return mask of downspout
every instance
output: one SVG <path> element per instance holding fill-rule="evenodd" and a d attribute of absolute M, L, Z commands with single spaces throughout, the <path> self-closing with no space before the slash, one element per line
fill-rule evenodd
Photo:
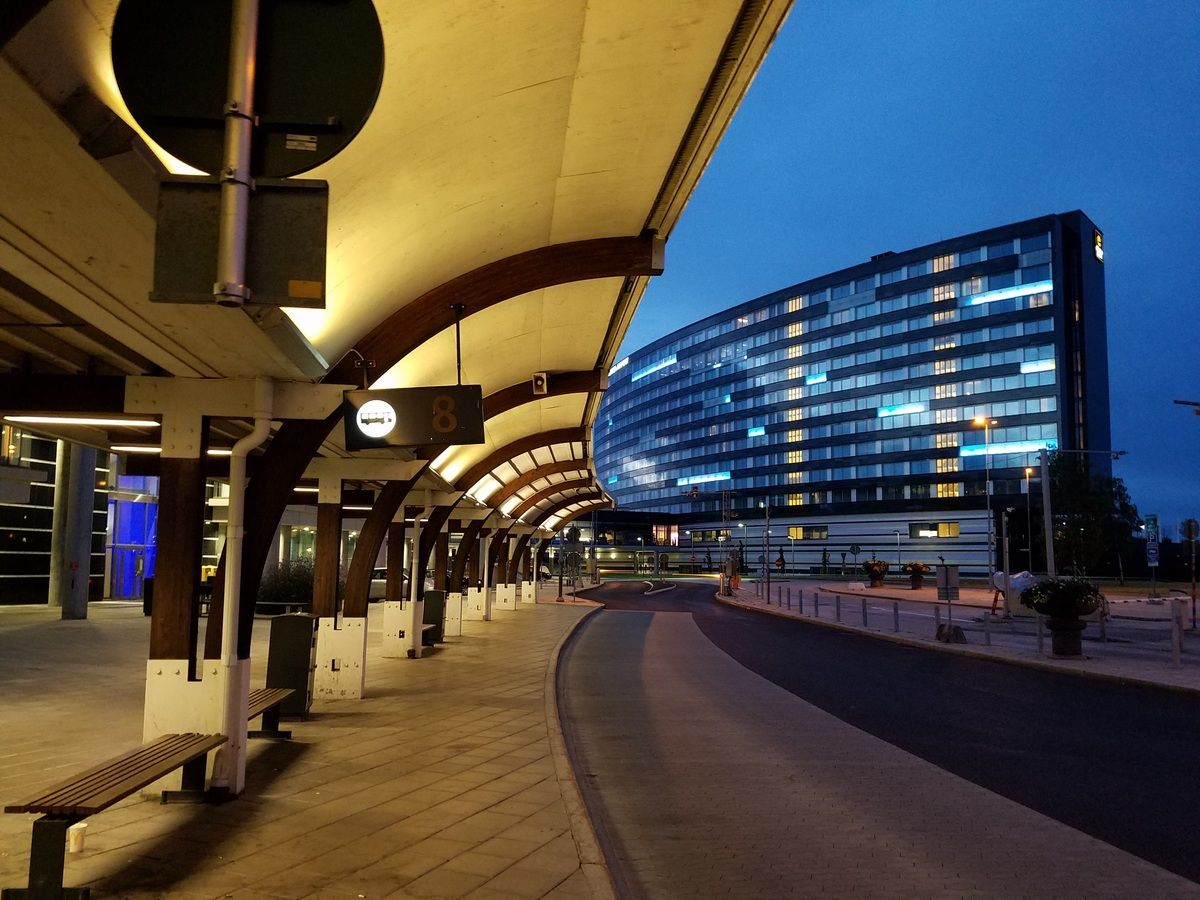
<path fill-rule="evenodd" d="M 270 433 L 273 398 L 273 382 L 266 380 L 256 380 L 254 388 L 254 427 L 252 432 L 235 443 L 230 458 L 228 520 L 225 547 L 226 554 L 221 653 L 223 682 L 222 709 L 223 732 L 227 737 L 227 743 L 218 755 L 213 776 L 213 784 L 235 796 L 244 789 L 245 778 L 249 660 L 238 660 L 237 655 L 243 541 L 244 537 L 246 462 L 249 451 L 262 443 Z"/>
<path fill-rule="evenodd" d="M 426 491 L 426 499 L 424 509 L 414 517 L 412 544 L 412 551 L 410 563 L 410 615 L 407 633 L 409 641 L 408 657 L 415 659 L 420 659 L 422 648 L 423 600 L 423 584 L 417 584 L 420 564 L 422 530 L 421 523 L 422 519 L 428 518 L 434 510 L 430 493 Z"/>

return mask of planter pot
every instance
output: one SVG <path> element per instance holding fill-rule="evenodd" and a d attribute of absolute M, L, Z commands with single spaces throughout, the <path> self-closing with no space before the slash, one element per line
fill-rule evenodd
<path fill-rule="evenodd" d="M 869 586 L 873 588 L 878 587 L 882 587 L 884 584 L 884 579 L 881 577 L 877 578 L 873 577 L 869 577 Z"/>
<path fill-rule="evenodd" d="M 910 585 L 913 590 L 920 589 L 923 585 L 923 574 L 914 573 L 910 575 Z"/>
<path fill-rule="evenodd" d="M 1060 618 L 1050 617 L 1045 621 L 1051 633 L 1051 645 L 1053 655 L 1057 657 L 1079 657 L 1083 656 L 1081 635 L 1087 623 L 1079 618 Z"/>

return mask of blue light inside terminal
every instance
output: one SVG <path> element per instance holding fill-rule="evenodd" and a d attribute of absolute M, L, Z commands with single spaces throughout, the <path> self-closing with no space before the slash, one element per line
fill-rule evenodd
<path fill-rule="evenodd" d="M 756 426 L 748 428 L 746 436 L 750 438 L 764 436 L 765 434 L 765 426 Z"/>
<path fill-rule="evenodd" d="M 1002 300 L 1018 298 L 1043 293 L 1050 292 L 1054 286 L 1052 280 L 1045 280 L 1027 284 L 988 291 L 964 297 L 964 305 L 971 306 L 981 305 Z"/>
<path fill-rule="evenodd" d="M 617 484 L 620 476 L 614 475 L 607 478 L 607 484 L 611 485 L 613 484 Z"/>
<path fill-rule="evenodd" d="M 727 480 L 731 480 L 731 473 L 726 471 L 699 475 L 686 476 L 677 479 L 677 486 L 685 486 Z"/>
<path fill-rule="evenodd" d="M 676 354 L 672 354 L 668 357 L 664 358 L 633 372 L 631 377 L 631 381 L 635 381 L 675 364 L 677 360 Z"/>
<path fill-rule="evenodd" d="M 609 370 L 609 375 L 611 376 L 629 365 L 629 357 L 625 357 L 613 365 Z"/>
<path fill-rule="evenodd" d="M 1044 439 L 984 444 L 965 445 L 960 448 L 960 457 L 971 457 L 987 455 L 993 456 L 1018 453 L 1033 453 L 1044 449 L 1053 451 L 1058 449 L 1058 439 Z"/>
<path fill-rule="evenodd" d="M 827 382 L 827 373 L 823 372 L 805 376 L 805 385 L 813 385 Z"/>
<path fill-rule="evenodd" d="M 1056 366 L 1055 360 L 1051 359 L 1047 359 L 1021 363 L 1020 368 L 1021 374 L 1029 374 L 1055 370 Z"/>
<path fill-rule="evenodd" d="M 877 408 L 877 417 L 882 418 L 892 416 L 925 412 L 926 408 L 925 404 L 919 403 L 908 403 L 898 405 L 881 407 Z"/>
<path fill-rule="evenodd" d="M 731 395 L 726 393 L 723 397 L 723 402 L 726 403 L 730 403 L 731 401 Z"/>

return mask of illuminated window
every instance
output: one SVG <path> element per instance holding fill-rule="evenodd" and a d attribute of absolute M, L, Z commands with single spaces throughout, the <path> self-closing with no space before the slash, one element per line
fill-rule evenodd
<path fill-rule="evenodd" d="M 960 530 L 958 522 L 929 522 L 927 523 L 909 523 L 909 530 L 910 538 L 959 538 Z"/>
<path fill-rule="evenodd" d="M 800 407 L 789 408 L 787 415 L 787 421 L 799 421 L 802 417 L 802 411 Z"/>
<path fill-rule="evenodd" d="M 21 454 L 22 433 L 20 429 L 10 424 L 4 424 L 0 433 L 0 464 L 9 465 L 19 465 Z"/>
<path fill-rule="evenodd" d="M 798 366 L 794 366 L 787 369 L 787 380 L 793 380 L 802 377 L 802 367 Z"/>
<path fill-rule="evenodd" d="M 955 262 L 955 257 L 953 253 L 933 258 L 933 270 L 935 273 L 945 271 L 954 268 Z"/>
<path fill-rule="evenodd" d="M 940 433 L 936 435 L 935 446 L 940 449 L 942 448 L 959 447 L 960 437 L 958 433 Z"/>
<path fill-rule="evenodd" d="M 938 458 L 936 461 L 936 473 L 942 473 L 956 472 L 960 471 L 960 460 L 955 457 L 951 458 Z"/>
<path fill-rule="evenodd" d="M 787 336 L 791 338 L 797 337 L 803 335 L 804 331 L 804 326 L 802 322 L 793 322 L 788 325 Z"/>
<path fill-rule="evenodd" d="M 1028 304 L 1029 308 L 1038 308 L 1050 306 L 1052 297 L 1051 293 L 1047 292 L 1028 297 Z"/>
<path fill-rule="evenodd" d="M 963 296 L 968 296 L 982 292 L 984 290 L 983 279 L 979 276 L 975 276 L 962 282 L 962 290 Z"/>
<path fill-rule="evenodd" d="M 957 346 L 957 335 L 946 335 L 936 339 L 934 345 L 934 350 L 943 350 L 952 349 Z"/>
<path fill-rule="evenodd" d="M 797 493 L 787 494 L 787 504 L 793 506 L 799 506 L 804 504 L 804 498 L 803 494 Z"/>
<path fill-rule="evenodd" d="M 787 464 L 799 464 L 804 462 L 803 451 L 801 450 L 792 450 L 787 453 Z"/>
<path fill-rule="evenodd" d="M 936 491 L 937 498 L 946 498 L 962 496 L 962 483 L 937 483 L 935 487 Z"/>
<path fill-rule="evenodd" d="M 828 526 L 818 526 L 797 526 L 789 527 L 788 532 L 788 537 L 795 540 L 813 539 L 822 540 L 828 539 Z M 823 495 L 820 492 L 810 495 L 810 497 L 820 497 Z M 818 500 L 814 502 L 822 502 Z"/>
<path fill-rule="evenodd" d="M 802 356 L 802 345 L 798 344 L 793 344 L 788 347 L 787 355 L 789 359 L 793 359 Z"/>
<path fill-rule="evenodd" d="M 937 285 L 933 287 L 933 298 L 934 302 L 952 300 L 957 298 L 957 285 L 952 283 L 948 284 Z"/>
<path fill-rule="evenodd" d="M 803 398 L 803 388 L 796 386 L 798 387 L 792 387 L 787 390 L 787 399 L 790 401 L 798 400 Z"/>
<path fill-rule="evenodd" d="M 959 421 L 960 417 L 960 410 L 956 408 L 948 408 L 935 410 L 935 422 L 939 424 Z"/>
<path fill-rule="evenodd" d="M 955 308 L 936 311 L 933 315 L 933 322 L 938 323 L 957 321 L 959 311 Z"/>
<path fill-rule="evenodd" d="M 787 301 L 788 305 L 788 312 L 796 312 L 801 310 L 803 306 L 803 296 L 793 296 Z"/>
<path fill-rule="evenodd" d="M 934 374 L 939 375 L 953 373 L 958 371 L 958 361 L 956 357 L 951 359 L 937 360 L 934 363 Z"/>
<path fill-rule="evenodd" d="M 958 396 L 958 383 L 952 383 L 950 384 L 944 384 L 936 385 L 934 389 L 934 399 L 941 399 L 952 398 Z"/>
<path fill-rule="evenodd" d="M 798 442 L 802 440 L 803 431 L 799 429 L 792 429 L 787 432 L 787 442 Z"/>
<path fill-rule="evenodd" d="M 803 473 L 798 471 L 792 471 L 788 473 L 787 481 L 790 483 L 801 483 L 803 480 Z"/>

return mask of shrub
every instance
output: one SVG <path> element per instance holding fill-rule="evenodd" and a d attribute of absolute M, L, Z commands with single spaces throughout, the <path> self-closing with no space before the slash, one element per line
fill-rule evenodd
<path fill-rule="evenodd" d="M 902 566 L 901 570 L 904 574 L 913 575 L 923 575 L 931 571 L 931 567 L 923 562 L 910 562 Z"/>
<path fill-rule="evenodd" d="M 861 566 L 863 572 L 873 579 L 881 579 L 886 575 L 889 570 L 889 563 L 875 557 L 865 561 Z"/>
<path fill-rule="evenodd" d="M 280 563 L 264 575 L 260 585 L 257 601 L 284 604 L 301 604 L 312 607 L 314 572 L 312 561 L 308 559 L 299 559 Z"/>

